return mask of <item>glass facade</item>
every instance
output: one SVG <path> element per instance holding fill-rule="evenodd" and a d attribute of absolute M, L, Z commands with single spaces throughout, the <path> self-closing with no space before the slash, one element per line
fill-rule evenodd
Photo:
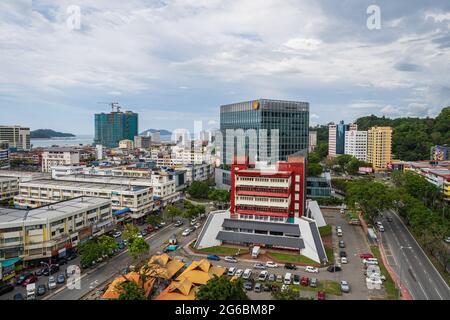
<path fill-rule="evenodd" d="M 336 154 L 344 154 L 345 152 L 345 132 L 349 130 L 349 125 L 344 124 L 344 121 L 341 121 L 336 127 Z"/>
<path fill-rule="evenodd" d="M 330 197 L 331 195 L 331 186 L 330 184 L 326 178 L 318 177 L 307 177 L 306 182 L 306 186 L 307 196 L 310 197 Z"/>
<path fill-rule="evenodd" d="M 95 114 L 95 136 L 94 143 L 103 145 L 109 148 L 119 147 L 118 146 L 120 140 L 128 139 L 134 141 L 134 137 L 138 135 L 138 114 L 128 111 L 124 112 L 116 112 Z"/>
<path fill-rule="evenodd" d="M 245 151 L 247 156 L 251 155 L 250 150 L 254 150 L 259 160 L 264 160 L 264 154 L 273 159 L 276 155 L 278 160 L 285 161 L 289 155 L 299 152 L 308 148 L 309 130 L 309 103 L 303 102 L 263 99 L 250 101 L 221 106 L 220 117 L 220 128 L 223 138 L 223 163 L 231 163 L 232 158 L 237 152 L 237 141 L 235 137 L 234 152 L 225 152 L 227 148 L 226 129 L 241 129 L 245 130 L 254 129 L 257 133 L 256 143 L 252 143 L 248 137 L 246 137 L 245 144 Z M 279 149 L 277 154 L 272 154 L 272 145 L 271 136 L 274 129 L 278 129 L 279 143 Z M 267 142 L 260 141 L 259 129 L 267 129 Z"/>

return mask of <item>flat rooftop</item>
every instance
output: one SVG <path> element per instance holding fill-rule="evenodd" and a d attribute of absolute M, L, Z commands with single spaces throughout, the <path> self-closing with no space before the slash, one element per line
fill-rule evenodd
<path fill-rule="evenodd" d="M 149 186 L 144 186 L 128 185 L 128 183 L 121 184 L 117 183 L 106 183 L 83 181 L 72 181 L 62 180 L 42 179 L 39 179 L 21 183 L 21 186 L 59 186 L 71 188 L 83 188 L 98 189 L 107 191 L 109 190 L 132 191 L 140 191 L 144 189 L 149 189 Z"/>
<path fill-rule="evenodd" d="M 97 207 L 110 204 L 111 203 L 109 199 L 96 197 L 88 197 L 84 196 L 82 197 L 74 198 L 69 200 L 63 201 L 40 207 L 28 210 L 26 209 L 22 209 L 0 208 L 0 223 L 8 223 L 22 221 L 27 221 L 53 219 L 87 208 Z"/>
<path fill-rule="evenodd" d="M 67 175 L 60 176 L 55 178 L 55 180 L 64 181 L 70 181 L 79 182 L 108 184 L 119 185 L 145 186 L 152 187 L 151 178 L 131 177 L 126 177 L 107 175 L 100 175 L 78 174 L 71 174 Z"/>

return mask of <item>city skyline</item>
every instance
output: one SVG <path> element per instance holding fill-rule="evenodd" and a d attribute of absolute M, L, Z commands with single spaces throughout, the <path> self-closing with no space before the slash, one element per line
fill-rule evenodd
<path fill-rule="evenodd" d="M 69 1 L 41 1 L 2 1 L 0 5 L 0 34 L 3 63 L 1 67 L 0 109 L 2 113 L 2 124 L 17 124 L 35 129 L 46 128 L 78 134 L 94 134 L 93 114 L 109 110 L 98 101 L 119 101 L 124 108 L 140 114 L 140 129 L 154 128 L 159 129 L 192 128 L 194 121 L 199 120 L 212 127 L 218 127 L 220 105 L 261 98 L 309 101 L 311 108 L 311 124 L 325 124 L 338 118 L 350 123 L 361 115 L 412 116 L 436 116 L 442 107 L 450 104 L 449 74 L 441 71 L 449 67 L 449 40 L 450 3 L 411 1 L 406 4 L 380 1 L 381 29 L 371 31 L 367 26 L 369 1 L 350 1 L 343 5 L 324 1 L 277 1 L 226 3 L 221 1 L 193 2 L 177 1 L 169 3 L 136 1 L 121 3 L 79 1 L 80 29 L 72 30 L 67 27 Z"/>

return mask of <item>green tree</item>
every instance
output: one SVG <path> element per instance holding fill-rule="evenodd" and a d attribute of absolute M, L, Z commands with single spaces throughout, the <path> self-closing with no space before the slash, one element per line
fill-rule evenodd
<path fill-rule="evenodd" d="M 127 223 L 129 224 L 125 224 L 124 229 L 122 233 L 122 238 L 128 241 L 128 242 L 133 238 L 137 237 L 137 236 L 139 233 L 139 228 L 135 225 L 131 223 Z"/>
<path fill-rule="evenodd" d="M 144 256 L 148 254 L 150 247 L 148 243 L 143 238 L 139 237 L 134 237 L 129 240 L 128 246 L 127 244 L 128 250 L 128 252 L 133 259 L 140 261 Z"/>
<path fill-rule="evenodd" d="M 117 248 L 119 246 L 118 245 L 114 238 L 110 236 L 105 235 L 101 235 L 97 241 L 98 246 L 100 247 L 100 251 L 104 254 L 108 255 L 112 254 L 113 250 Z"/>
<path fill-rule="evenodd" d="M 172 222 L 175 217 L 178 217 L 182 215 L 182 210 L 177 207 L 173 205 L 169 205 L 165 207 L 162 214 L 165 219 L 171 219 Z"/>
<path fill-rule="evenodd" d="M 230 200 L 230 192 L 226 190 L 212 188 L 212 189 L 209 190 L 208 195 L 208 199 L 215 201 L 222 202 L 229 202 Z"/>
<path fill-rule="evenodd" d="M 356 203 L 363 212 L 366 219 L 373 223 L 378 215 L 382 212 L 388 209 L 394 208 L 394 194 L 384 185 L 382 183 L 371 181 L 367 179 L 360 179 L 356 181 L 349 182 L 346 191 L 346 196 L 345 201 L 348 206 L 354 207 Z"/>
<path fill-rule="evenodd" d="M 144 289 L 133 281 L 125 281 L 123 282 L 118 284 L 116 287 L 119 292 L 119 295 L 118 300 L 147 300 Z"/>
<path fill-rule="evenodd" d="M 214 275 L 214 278 L 210 279 L 205 285 L 201 286 L 199 290 L 196 295 L 196 300 L 248 300 L 246 293 L 243 288 L 243 283 L 242 279 L 238 279 L 235 281 L 231 281 L 227 277 L 223 276 L 218 277 Z"/>
<path fill-rule="evenodd" d="M 307 176 L 315 177 L 320 176 L 323 170 L 322 166 L 318 163 L 308 163 L 307 166 Z"/>
<path fill-rule="evenodd" d="M 96 241 L 90 240 L 82 244 L 78 245 L 78 251 L 80 255 L 80 261 L 82 265 L 88 265 L 86 266 L 92 265 L 92 263 L 96 261 L 98 258 L 102 256 L 102 249 L 98 244 Z"/>
<path fill-rule="evenodd" d="M 346 168 L 348 164 L 353 158 L 353 156 L 345 154 L 341 154 L 343 155 L 338 155 L 335 159 L 337 166 L 338 164 L 342 172 L 345 172 Z"/>
<path fill-rule="evenodd" d="M 151 214 L 147 216 L 146 221 L 149 225 L 155 226 L 155 225 L 160 223 L 162 219 L 161 218 L 160 216 L 153 214 Z"/>
<path fill-rule="evenodd" d="M 207 198 L 210 187 L 207 182 L 203 181 L 193 181 L 191 185 L 186 189 L 186 191 L 191 197 L 199 199 L 203 199 Z"/>

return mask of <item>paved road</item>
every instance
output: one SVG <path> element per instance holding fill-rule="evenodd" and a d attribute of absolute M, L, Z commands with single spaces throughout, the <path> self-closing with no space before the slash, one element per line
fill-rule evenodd
<path fill-rule="evenodd" d="M 43 299 L 58 300 L 76 300 L 80 299 L 87 294 L 103 283 L 106 285 L 106 283 L 116 277 L 121 270 L 131 264 L 132 260 L 126 251 L 124 251 L 110 260 L 100 265 L 95 269 L 90 270 L 81 276 L 81 289 L 70 289 L 66 286 L 62 287 L 57 293 Z M 180 227 L 176 228 L 170 225 L 157 232 L 152 234 L 148 237 L 146 239 L 150 246 L 150 255 L 158 254 L 164 248 L 169 237 L 174 233 L 178 233 L 187 228 L 188 224 L 186 223 Z M 191 236 L 181 239 L 181 243 L 191 240 L 195 235 L 193 233 Z"/>
<path fill-rule="evenodd" d="M 450 289 L 439 273 L 410 233 L 398 215 L 392 212 L 389 215 L 393 218 L 393 222 L 382 221 L 386 231 L 381 234 L 381 239 L 386 250 L 388 261 L 409 291 L 414 300 L 450 300 Z"/>
<path fill-rule="evenodd" d="M 357 255 L 361 253 L 370 252 L 369 248 L 362 229 L 358 226 L 353 226 L 348 224 L 343 215 L 340 214 L 338 210 L 328 210 L 324 211 L 324 216 L 327 223 L 333 226 L 333 244 L 335 256 L 335 260 L 338 257 L 341 250 L 346 252 L 348 260 L 348 263 L 342 265 L 342 272 L 338 272 L 334 273 L 334 280 L 338 282 L 342 280 L 348 281 L 351 286 L 351 292 L 342 296 L 345 298 L 357 300 L 367 300 L 369 293 L 365 281 L 364 270 L 360 259 Z M 343 232 L 343 237 L 337 237 L 334 227 L 340 225 Z M 345 248 L 338 248 L 338 240 L 344 240 Z"/>

